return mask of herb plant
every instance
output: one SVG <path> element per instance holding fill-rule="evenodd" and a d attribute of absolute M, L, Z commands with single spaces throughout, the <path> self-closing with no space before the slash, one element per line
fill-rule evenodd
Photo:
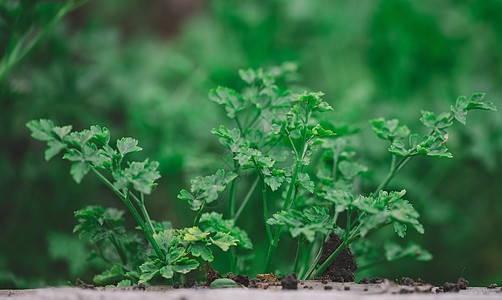
<path fill-rule="evenodd" d="M 195 269 L 204 261 L 214 261 L 213 246 L 229 252 L 231 272 L 239 272 L 237 249 L 252 249 L 251 239 L 237 225 L 239 218 L 249 205 L 260 205 L 263 211 L 262 220 L 269 248 L 262 268 L 264 273 L 270 272 L 281 237 L 287 233 L 296 240 L 297 248 L 292 268 L 283 272 L 296 272 L 301 279 L 310 279 L 320 276 L 342 251 L 357 241 L 364 241 L 369 233 L 390 225 L 399 237 L 404 237 L 409 227 L 423 234 L 424 228 L 418 219 L 419 214 L 405 197 L 406 191 L 385 191 L 388 184 L 413 156 L 423 156 L 452 158 L 446 146 L 448 139 L 447 129 L 457 120 L 465 125 L 467 112 L 474 109 L 496 110 L 492 103 L 483 101 L 484 94 L 475 94 L 470 98 L 460 97 L 449 112 L 437 115 L 423 110 L 420 120 L 429 130 L 425 135 L 413 133 L 397 120 L 376 119 L 369 122 L 379 138 L 389 141 L 389 152 L 392 158 L 389 173 L 371 194 L 363 195 L 356 187 L 356 183 L 367 168 L 355 160 L 355 152 L 350 143 L 353 134 L 329 123 L 329 112 L 334 109 L 324 100 L 322 92 L 298 92 L 282 87 L 282 83 L 295 75 L 296 65 L 287 63 L 266 72 L 262 69 L 239 70 L 239 74 L 246 86 L 241 92 L 225 87 L 219 87 L 210 91 L 209 98 L 224 109 L 227 116 L 235 125 L 223 125 L 212 130 L 228 153 L 226 161 L 227 169 L 219 169 L 213 175 L 193 178 L 190 188 L 181 190 L 177 198 L 187 202 L 196 215 L 192 228 L 173 229 L 169 223 L 157 223 L 150 219 L 145 202 L 145 196 L 151 193 L 160 177 L 157 163 L 146 160 L 140 162 L 128 160 L 128 154 L 141 151 L 137 140 L 130 138 L 118 139 L 114 148 L 110 143 L 110 132 L 96 125 L 80 132 L 72 132 L 70 126 L 58 127 L 48 120 L 31 121 L 27 124 L 34 138 L 47 142 L 46 161 L 64 150 L 63 158 L 72 162 L 70 172 L 76 182 L 80 182 L 86 174 L 92 171 L 123 202 L 138 224 L 145 239 L 138 241 L 131 238 L 120 224 L 122 212 L 93 206 L 75 213 L 80 222 L 74 230 L 90 237 L 90 242 L 99 247 L 106 243 L 108 250 L 97 253 L 114 264 L 111 269 L 95 277 L 95 281 L 102 284 L 117 283 L 124 285 L 139 282 L 153 282 L 162 277 L 172 282 Z M 412 243 L 406 248 L 390 243 L 385 246 L 385 259 L 391 261 L 423 250 Z M 341 245 L 320 265 L 323 244 L 333 232 L 341 238 Z M 209 209 L 221 200 L 220 194 L 227 189 L 228 194 L 226 217 Z M 259 185 L 261 189 L 261 201 L 253 203 L 252 194 Z M 238 194 L 246 195 L 238 202 Z M 424 255 L 419 259 L 428 259 L 431 255 Z"/>

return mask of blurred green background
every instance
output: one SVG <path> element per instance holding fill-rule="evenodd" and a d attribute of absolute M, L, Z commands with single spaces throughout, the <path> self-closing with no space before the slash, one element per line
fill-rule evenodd
<path fill-rule="evenodd" d="M 65 2 L 0 0 L 0 57 L 9 57 L 16 42 L 24 38 L 27 43 L 41 33 L 40 42 L 6 73 L 0 85 L 0 288 L 23 288 L 65 284 L 78 278 L 88 282 L 102 266 L 87 262 L 86 242 L 71 234 L 74 224 L 73 211 L 88 205 L 121 206 L 111 193 L 90 175 L 79 186 L 71 180 L 68 162 L 55 159 L 48 164 L 43 158 L 44 144 L 31 139 L 25 123 L 35 118 L 50 118 L 60 125 L 72 124 L 77 131 L 95 124 L 108 127 L 114 138 L 129 136 L 137 138 L 144 150 L 141 155 L 159 161 L 162 175 L 158 188 L 148 200 L 152 219 L 171 220 L 176 227 L 192 224 L 193 215 L 186 204 L 175 198 L 180 189 L 188 187 L 189 179 L 197 175 L 207 175 L 221 167 L 222 148 L 210 130 L 225 121 L 224 112 L 208 100 L 208 91 L 219 85 L 241 88 L 237 73 L 240 68 L 274 66 L 290 60 L 299 63 L 300 85 L 327 93 L 325 98 L 335 109 L 334 122 L 361 128 L 360 156 L 371 171 L 363 178 L 363 186 L 369 193 L 386 174 L 389 162 L 386 144 L 374 137 L 366 120 L 378 117 L 398 118 L 413 130 L 419 131 L 420 108 L 437 112 L 447 111 L 459 95 L 486 92 L 487 98 L 502 108 L 502 2 L 496 0 L 474 1 L 414 1 L 252 0 L 244 1 L 222 0 L 113 0 L 91 1 L 67 14 L 51 26 L 51 21 Z M 474 285 L 484 286 L 493 282 L 502 283 L 502 190 L 501 179 L 502 119 L 499 113 L 470 113 L 467 126 L 455 124 L 448 142 L 454 160 L 414 159 L 391 184 L 390 189 L 408 189 L 407 197 L 421 214 L 426 234 L 406 237 L 431 251 L 435 260 L 426 263 L 405 260 L 358 272 L 355 280 L 368 276 L 421 278 L 436 285 L 464 276 Z M 254 235 L 252 213 L 237 224 Z M 384 242 L 393 233 L 384 231 L 373 238 Z M 263 265 L 261 261 L 249 261 L 252 270 Z"/>

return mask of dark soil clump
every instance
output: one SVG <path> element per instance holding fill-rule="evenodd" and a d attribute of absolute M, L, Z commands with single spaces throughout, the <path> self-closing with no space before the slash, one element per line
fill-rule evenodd
<path fill-rule="evenodd" d="M 205 284 L 206 286 L 210 286 L 213 281 L 222 277 L 219 272 L 218 272 L 211 267 L 207 261 L 206 264 L 206 280 Z"/>
<path fill-rule="evenodd" d="M 353 282 L 355 278 L 354 277 L 354 272 L 357 268 L 357 264 L 354 256 L 351 252 L 349 247 L 346 247 L 340 254 L 326 269 L 322 274 L 320 278 L 327 278 L 334 282 Z M 324 263 L 333 252 L 340 246 L 342 242 L 338 236 L 334 233 L 330 233 L 330 239 L 323 244 L 323 251 L 319 262 L 320 264 Z"/>
<path fill-rule="evenodd" d="M 459 289 L 463 289 L 463 290 L 467 289 L 467 287 L 469 283 L 470 282 L 465 279 L 466 278 L 460 277 L 458 280 L 457 285 L 458 283 Z"/>
<path fill-rule="evenodd" d="M 369 278 L 367 277 L 362 278 L 359 282 L 359 284 L 370 284 L 371 282 Z"/>
<path fill-rule="evenodd" d="M 299 281 L 296 276 L 296 274 L 287 274 L 281 281 L 282 289 L 291 290 L 297 290 Z"/>
<path fill-rule="evenodd" d="M 491 289 L 495 289 L 497 286 L 497 284 L 493 283 L 491 284 L 486 288 Z"/>
<path fill-rule="evenodd" d="M 246 287 L 248 287 L 250 283 L 248 276 L 239 274 L 237 275 L 232 274 L 234 273 L 230 273 L 225 277 L 231 279 L 237 283 L 242 285 Z"/>
<path fill-rule="evenodd" d="M 451 283 L 447 282 L 443 285 L 439 287 L 438 288 L 437 292 L 458 292 L 462 289 L 466 289 L 469 283 L 465 278 L 462 277 L 458 279 L 457 283 Z"/>
<path fill-rule="evenodd" d="M 193 288 L 195 285 L 195 280 L 191 279 L 189 279 L 183 283 L 183 287 L 188 289 L 189 288 Z"/>
<path fill-rule="evenodd" d="M 400 282 L 401 285 L 406 286 L 413 286 L 415 283 L 416 282 L 412 279 L 408 277 L 402 277 L 402 278 Z"/>

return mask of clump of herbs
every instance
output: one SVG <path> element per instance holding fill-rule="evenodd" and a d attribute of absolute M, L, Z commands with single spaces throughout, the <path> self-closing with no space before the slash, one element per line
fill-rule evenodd
<path fill-rule="evenodd" d="M 247 86 L 241 92 L 222 86 L 210 91 L 209 99 L 223 108 L 235 127 L 222 125 L 212 130 L 226 150 L 228 169 L 218 169 L 213 175 L 196 177 L 191 182 L 190 188 L 181 190 L 178 198 L 188 203 L 197 214 L 192 227 L 173 229 L 168 222 L 158 223 L 150 219 L 144 198 L 152 192 L 160 176 L 157 162 L 128 160 L 128 154 L 141 151 L 137 139 L 123 138 L 110 145 L 110 131 L 97 125 L 79 132 L 72 130 L 71 126 L 57 127 L 49 120 L 35 120 L 27 124 L 34 138 L 47 142 L 46 161 L 64 150 L 64 158 L 72 163 L 70 173 L 77 183 L 91 171 L 123 202 L 138 224 L 142 237 L 127 232 L 121 224 L 123 212 L 112 208 L 88 207 L 75 213 L 79 221 L 74 231 L 89 237 L 89 242 L 97 247 L 95 254 L 110 262 L 111 268 L 94 278 L 95 283 L 126 285 L 149 282 L 175 282 L 204 263 L 214 261 L 213 247 L 229 252 L 231 272 L 239 272 L 237 249 L 252 249 L 251 239 L 236 224 L 248 205 L 261 205 L 263 213 L 261 218 L 265 228 L 268 248 L 263 267 L 264 274 L 270 272 L 281 236 L 288 234 L 296 240 L 297 250 L 291 270 L 283 270 L 284 273 L 296 273 L 300 279 L 311 279 L 321 274 L 343 250 L 359 240 L 357 254 L 367 251 L 366 238 L 369 233 L 391 225 L 398 237 L 405 237 L 409 227 L 424 234 L 419 214 L 405 197 L 406 191 L 385 191 L 389 183 L 411 158 L 418 156 L 452 158 L 446 146 L 448 139 L 447 129 L 456 121 L 465 124 L 467 112 L 475 109 L 496 110 L 492 103 L 483 101 L 484 94 L 474 94 L 471 98 L 460 97 L 448 112 L 437 115 L 423 110 L 420 120 L 427 129 L 427 134 L 411 133 L 407 126 L 399 124 L 398 120 L 375 119 L 370 121 L 371 127 L 378 137 L 389 142 L 389 152 L 392 158 L 388 174 L 372 193 L 365 195 L 355 191 L 355 183 L 368 168 L 358 162 L 350 141 L 354 133 L 341 130 L 328 121 L 332 107 L 325 101 L 321 92 L 296 92 L 282 87 L 281 83 L 295 75 L 296 65 L 287 63 L 266 72 L 262 69 L 239 70 L 239 76 Z M 427 251 L 412 243 L 405 248 L 393 243 L 386 243 L 384 257 L 375 261 L 393 261 L 402 257 L 413 257 L 423 260 L 432 258 Z M 318 264 L 322 251 L 322 243 L 334 232 L 341 238 L 341 244 L 322 264 Z M 209 211 L 210 205 L 222 200 L 220 195 L 226 189 L 228 193 L 226 215 Z M 261 201 L 252 204 L 251 198 L 258 185 L 261 190 Z M 246 196 L 239 202 L 236 198 L 237 191 Z"/>

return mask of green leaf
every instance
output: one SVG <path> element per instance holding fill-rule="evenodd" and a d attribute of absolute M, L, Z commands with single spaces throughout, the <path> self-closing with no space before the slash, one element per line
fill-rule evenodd
<path fill-rule="evenodd" d="M 117 140 L 117 149 L 123 158 L 126 154 L 131 153 L 137 152 L 142 150 L 142 148 L 137 146 L 138 145 L 138 141 L 132 138 L 128 137 L 124 137 L 124 138 Z"/>
<path fill-rule="evenodd" d="M 163 251 L 168 252 L 170 248 L 177 244 L 180 240 L 175 230 L 171 229 L 167 229 L 152 235 L 154 239 L 158 245 Z"/>
<path fill-rule="evenodd" d="M 400 156 L 406 157 L 407 156 L 410 154 L 411 150 L 405 148 L 407 147 L 399 140 L 394 140 L 390 146 L 389 148 L 389 152 L 395 155 Z"/>
<path fill-rule="evenodd" d="M 250 85 L 253 84 L 257 77 L 255 72 L 253 69 L 249 69 L 245 70 L 241 69 L 238 71 L 239 73 L 240 78 L 248 84 Z"/>
<path fill-rule="evenodd" d="M 66 148 L 66 144 L 54 139 L 47 142 L 48 148 L 45 152 L 45 160 L 48 161 L 64 149 Z"/>
<path fill-rule="evenodd" d="M 252 249 L 252 243 L 245 231 L 235 225 L 235 223 L 233 219 L 227 220 L 223 219 L 222 214 L 214 212 L 209 213 L 205 213 L 201 215 L 200 223 L 205 232 L 216 233 L 220 232 L 225 233 L 229 233 L 235 239 L 238 246 L 244 249 Z"/>
<path fill-rule="evenodd" d="M 496 107 L 495 106 L 492 102 L 488 101 L 483 101 L 485 94 L 483 93 L 476 93 L 471 96 L 471 97 L 466 109 L 468 110 L 472 110 L 477 109 L 482 110 L 497 111 Z"/>
<path fill-rule="evenodd" d="M 160 270 L 160 272 L 161 276 L 167 279 L 171 279 L 174 275 L 173 266 L 169 265 L 165 266 L 163 266 Z"/>
<path fill-rule="evenodd" d="M 241 111 L 245 108 L 244 104 L 244 100 L 235 90 L 221 86 L 216 89 L 212 89 L 209 94 L 210 100 L 224 107 L 227 113 L 227 116 L 232 119 L 236 117 L 236 113 Z"/>
<path fill-rule="evenodd" d="M 369 120 L 373 130 L 379 138 L 386 140 L 393 141 L 396 139 L 400 139 L 404 138 L 410 134 L 409 129 L 405 126 L 399 126 L 399 122 L 397 119 L 387 120 L 381 118 Z"/>
<path fill-rule="evenodd" d="M 185 257 L 174 265 L 172 265 L 173 270 L 178 273 L 185 274 L 189 273 L 191 271 L 196 269 L 199 265 L 199 263 L 194 259 L 189 259 Z"/>
<path fill-rule="evenodd" d="M 156 263 L 149 261 L 144 263 L 140 266 L 140 269 L 142 273 L 139 279 L 139 282 L 142 283 L 148 282 L 150 280 L 158 274 L 160 273 L 160 271 Z"/>
<path fill-rule="evenodd" d="M 213 261 L 214 259 L 213 253 L 212 252 L 210 248 L 200 243 L 196 243 L 191 245 L 191 253 L 196 257 L 200 257 L 205 261 Z"/>
<path fill-rule="evenodd" d="M 118 264 L 114 265 L 111 269 L 107 270 L 100 274 L 94 276 L 93 280 L 96 284 L 101 285 L 115 284 L 120 281 L 124 279 L 125 275 L 122 265 Z"/>
<path fill-rule="evenodd" d="M 237 246 L 237 242 L 239 241 L 228 233 L 226 233 L 218 232 L 212 239 L 211 237 L 212 242 L 219 247 L 224 251 L 228 250 L 230 246 Z"/>
<path fill-rule="evenodd" d="M 436 124 L 437 120 L 435 115 L 433 112 L 425 111 L 421 111 L 422 116 L 420 119 L 420 120 L 426 127 L 434 129 L 436 126 Z"/>
<path fill-rule="evenodd" d="M 127 279 L 125 279 L 117 283 L 117 287 L 128 287 L 132 286 L 132 284 L 131 280 Z"/>
<path fill-rule="evenodd" d="M 189 228 L 185 228 L 183 231 L 184 235 L 183 237 L 184 239 L 185 240 L 189 242 L 194 242 L 199 241 L 207 239 L 205 238 L 210 234 L 207 232 L 203 232 L 197 227 L 193 227 Z"/>
<path fill-rule="evenodd" d="M 100 126 L 96 125 L 95 126 L 91 126 L 90 130 L 96 139 L 97 140 L 104 145 L 108 145 L 108 144 L 110 140 L 110 134 L 109 130 L 105 127 L 101 128 Z"/>
<path fill-rule="evenodd" d="M 69 126 L 59 127 L 57 126 L 53 127 L 53 130 L 57 135 L 60 139 L 60 140 L 64 140 L 65 136 L 70 133 L 72 129 L 72 127 L 70 124 Z"/>
<path fill-rule="evenodd" d="M 220 278 L 215 280 L 211 283 L 210 288 L 242 288 L 242 286 L 238 284 L 233 280 L 228 278 Z"/>
<path fill-rule="evenodd" d="M 201 208 L 203 202 L 201 200 L 197 199 L 190 193 L 184 189 L 183 190 L 182 189 L 177 197 L 179 199 L 187 201 L 190 205 L 192 210 L 197 211 Z"/>
<path fill-rule="evenodd" d="M 314 190 L 315 186 L 313 182 L 313 181 L 310 180 L 310 176 L 306 173 L 299 173 L 297 177 L 297 184 L 309 191 L 310 193 L 314 193 Z"/>
<path fill-rule="evenodd" d="M 88 163 L 84 162 L 76 162 L 71 166 L 70 173 L 75 181 L 75 182 L 80 183 L 85 175 L 90 171 L 90 167 Z"/>
<path fill-rule="evenodd" d="M 351 180 L 360 174 L 366 172 L 368 168 L 355 162 L 352 162 L 347 160 L 343 160 L 338 164 L 338 168 L 340 171 L 345 180 Z"/>
<path fill-rule="evenodd" d="M 53 122 L 50 120 L 45 119 L 42 119 L 38 120 L 33 120 L 27 123 L 26 125 L 31 131 L 31 136 L 35 139 L 43 141 L 49 141 L 54 140 L 54 138 L 52 134 L 54 126 Z"/>

